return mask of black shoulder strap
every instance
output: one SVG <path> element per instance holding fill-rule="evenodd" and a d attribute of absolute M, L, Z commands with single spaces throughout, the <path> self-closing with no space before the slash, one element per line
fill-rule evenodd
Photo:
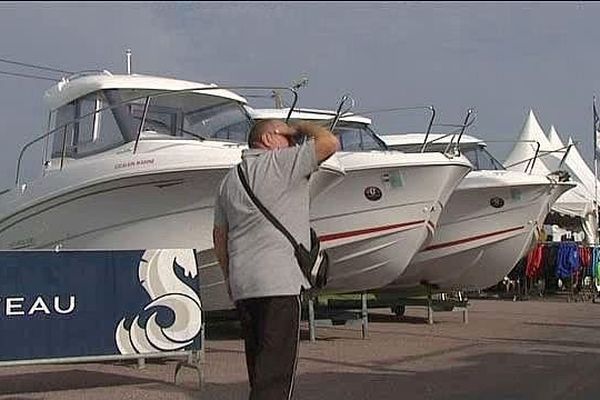
<path fill-rule="evenodd" d="M 251 189 L 247 181 L 242 169 L 241 164 L 238 164 L 237 168 L 237 172 L 239 176 L 241 182 L 244 188 L 251 199 L 257 207 L 263 214 L 278 230 L 282 232 L 285 237 L 290 241 L 295 250 L 299 247 L 298 243 L 295 239 L 283 225 L 271 213 L 259 200 Z"/>

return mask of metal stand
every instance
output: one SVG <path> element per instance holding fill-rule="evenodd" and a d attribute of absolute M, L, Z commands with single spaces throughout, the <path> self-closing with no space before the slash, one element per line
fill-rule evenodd
<path fill-rule="evenodd" d="M 173 382 L 175 384 L 177 384 L 177 378 L 178 374 L 182 367 L 186 367 L 191 368 L 196 370 L 198 381 L 198 388 L 200 389 L 204 382 L 203 367 L 205 359 L 205 325 L 203 322 L 200 337 L 200 350 L 194 350 L 189 353 L 186 361 L 179 361 L 175 366 Z"/>
<path fill-rule="evenodd" d="M 316 340 L 315 329 L 315 318 L 314 305 L 314 301 L 312 297 L 311 296 L 308 300 L 308 306 L 309 332 L 309 336 L 310 342 L 315 342 Z"/>
<path fill-rule="evenodd" d="M 146 365 L 145 362 L 145 358 L 138 358 L 137 361 L 137 368 L 141 370 L 144 369 L 145 369 Z"/>
<path fill-rule="evenodd" d="M 427 304 L 428 318 L 428 322 L 429 326 L 434 324 L 433 313 L 432 294 L 431 287 L 427 285 Z"/>
<path fill-rule="evenodd" d="M 468 324 L 468 308 L 465 306 L 463 310 L 463 322 L 464 324 Z"/>
<path fill-rule="evenodd" d="M 322 318 L 331 318 L 333 326 L 341 321 L 354 320 L 361 319 L 361 337 L 365 340 L 368 336 L 368 310 L 367 293 L 360 293 L 360 315 L 357 311 L 349 312 L 342 312 L 329 309 L 326 310 L 324 315 L 320 314 Z M 316 325 L 315 300 L 317 301 L 317 307 L 318 305 L 318 297 L 308 297 L 308 312 L 309 338 L 310 342 L 316 342 Z M 356 310 L 357 306 L 356 301 L 354 301 L 354 307 L 348 307 Z"/>
<path fill-rule="evenodd" d="M 366 339 L 368 336 L 368 313 L 367 294 L 365 293 L 361 293 L 361 314 L 362 320 L 361 324 L 362 332 L 362 339 Z"/>

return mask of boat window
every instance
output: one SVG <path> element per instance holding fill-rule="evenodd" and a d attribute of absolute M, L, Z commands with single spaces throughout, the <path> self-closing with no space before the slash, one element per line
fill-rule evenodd
<path fill-rule="evenodd" d="M 148 108 L 144 122 L 143 132 L 145 137 L 153 136 L 158 138 L 161 135 L 169 137 L 171 136 L 175 136 L 177 131 L 177 121 L 181 118 L 179 110 L 176 108 L 151 104 Z M 145 104 L 139 104 L 133 103 L 128 106 L 129 114 L 132 116 L 133 120 L 132 128 L 134 132 L 138 132 L 140 124 L 143 118 Z"/>
<path fill-rule="evenodd" d="M 164 138 L 168 139 L 181 138 L 189 139 L 194 138 L 205 139 L 209 138 L 239 142 L 245 142 L 251 125 L 248 115 L 238 103 L 234 101 L 218 97 L 193 93 L 174 93 L 151 97 L 144 121 L 141 139 L 155 139 Z M 154 94 L 149 91 L 137 91 L 129 90 L 119 96 L 112 94 L 115 103 L 121 102 L 125 99 L 136 98 L 125 105 L 115 116 L 121 128 L 134 141 L 143 118 L 146 99 L 141 97 Z"/>
<path fill-rule="evenodd" d="M 473 165 L 475 170 L 503 170 L 505 169 L 502 164 L 498 161 L 482 147 L 475 147 L 477 148 L 461 149 L 462 154 L 466 156 Z"/>
<path fill-rule="evenodd" d="M 385 150 L 386 148 L 385 144 L 379 139 L 376 136 L 370 128 L 364 124 L 352 123 L 343 123 L 334 130 L 340 142 L 340 146 L 343 151 L 357 151 L 380 150 Z"/>
<path fill-rule="evenodd" d="M 63 139 L 64 141 L 65 157 L 78 158 L 97 153 L 122 144 L 124 141 L 110 109 L 104 112 L 100 111 L 106 102 L 99 91 L 72 102 L 58 109 L 53 120 L 53 127 L 57 128 L 62 127 L 53 135 L 52 158 L 60 158 L 63 150 Z"/>
<path fill-rule="evenodd" d="M 54 134 L 52 149 L 52 157 L 61 157 L 63 146 L 63 135 L 66 139 L 65 156 L 76 158 L 100 152 L 136 139 L 144 113 L 146 96 L 151 96 L 140 139 L 188 139 L 193 138 L 206 139 L 210 138 L 245 143 L 251 124 L 249 116 L 237 102 L 219 97 L 186 92 L 160 95 L 155 90 L 109 89 L 93 93 L 61 107 L 54 113 L 52 126 L 56 128 L 66 124 L 65 128 Z"/>
<path fill-rule="evenodd" d="M 252 125 L 250 119 L 240 106 L 236 103 L 230 102 L 226 102 L 206 107 L 191 111 L 185 114 L 183 132 L 199 132 L 202 136 L 214 139 L 230 141 L 238 143 L 246 143 L 248 134 Z"/>
<path fill-rule="evenodd" d="M 64 146 L 68 147 L 72 142 L 73 125 L 68 123 L 75 119 L 75 102 L 72 102 L 58 109 L 55 114 L 54 121 L 55 124 L 53 128 L 63 127 L 61 129 L 54 133 L 53 137 L 52 152 L 52 157 L 60 157 L 62 153 L 63 144 L 66 140 Z"/>

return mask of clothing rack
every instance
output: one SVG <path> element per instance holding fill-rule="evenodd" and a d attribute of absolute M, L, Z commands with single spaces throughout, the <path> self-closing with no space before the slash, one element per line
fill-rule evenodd
<path fill-rule="evenodd" d="M 519 298 L 528 298 L 533 295 L 542 297 L 548 294 L 568 294 L 568 301 L 578 301 L 595 300 L 598 294 L 598 287 L 596 283 L 600 282 L 600 245 L 586 244 L 569 240 L 563 240 L 559 242 L 549 241 L 538 241 L 528 254 L 514 268 L 509 275 L 512 281 L 516 283 Z"/>

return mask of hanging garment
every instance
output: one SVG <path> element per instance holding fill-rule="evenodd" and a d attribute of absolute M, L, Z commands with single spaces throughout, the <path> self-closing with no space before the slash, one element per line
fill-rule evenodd
<path fill-rule="evenodd" d="M 578 250 L 580 259 L 581 266 L 585 274 L 588 274 L 588 271 L 591 272 L 591 255 L 590 250 L 591 249 L 586 246 L 580 246 Z"/>
<path fill-rule="evenodd" d="M 574 273 L 578 271 L 581 265 L 580 263 L 579 256 L 578 247 L 576 243 L 571 241 L 564 241 L 559 243 L 558 255 L 557 259 L 556 270 L 556 275 L 560 278 L 567 278 L 571 277 Z"/>
<path fill-rule="evenodd" d="M 592 257 L 592 267 L 593 277 L 599 279 L 600 279 L 600 247 L 595 247 L 593 248 Z"/>
<path fill-rule="evenodd" d="M 537 244 L 532 251 L 528 255 L 526 271 L 526 275 L 528 278 L 535 279 L 541 275 L 542 271 L 542 264 L 543 244 Z"/>

